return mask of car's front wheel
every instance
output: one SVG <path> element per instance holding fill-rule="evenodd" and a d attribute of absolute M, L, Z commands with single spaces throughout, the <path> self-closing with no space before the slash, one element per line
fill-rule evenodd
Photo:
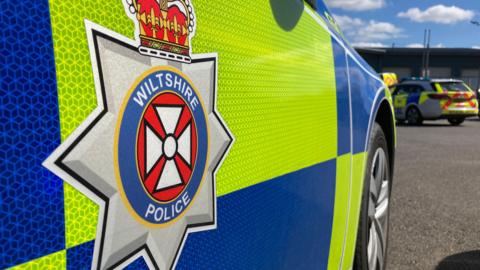
<path fill-rule="evenodd" d="M 376 123 L 372 130 L 372 134 L 370 139 L 367 163 L 361 207 L 354 263 L 354 269 L 359 270 L 381 270 L 385 269 L 388 237 L 388 228 L 391 190 L 391 179 L 389 157 L 386 137 L 381 127 Z"/>

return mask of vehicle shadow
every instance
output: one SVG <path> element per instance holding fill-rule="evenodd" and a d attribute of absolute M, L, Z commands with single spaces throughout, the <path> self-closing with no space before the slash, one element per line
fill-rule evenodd
<path fill-rule="evenodd" d="M 399 127 L 413 128 L 430 127 L 451 127 L 458 128 L 463 126 L 459 125 L 461 126 L 453 126 L 447 123 L 424 123 L 421 125 L 411 125 L 403 123 L 397 123 L 396 126 Z"/>
<path fill-rule="evenodd" d="M 282 29 L 286 31 L 290 31 L 296 26 L 302 15 L 304 8 L 303 1 L 295 0 L 284 0 L 280 1 L 276 0 L 270 0 L 270 5 L 275 19 L 277 23 Z"/>
<path fill-rule="evenodd" d="M 476 250 L 474 251 L 469 251 L 451 255 L 445 258 L 436 266 L 435 270 L 475 270 L 480 269 L 480 250 Z"/>
<path fill-rule="evenodd" d="M 480 118 L 476 117 L 474 118 L 467 118 L 466 121 L 475 122 L 480 122 Z"/>

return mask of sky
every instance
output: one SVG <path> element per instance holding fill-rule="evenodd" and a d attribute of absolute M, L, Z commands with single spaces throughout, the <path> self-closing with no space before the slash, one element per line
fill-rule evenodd
<path fill-rule="evenodd" d="M 422 47 L 425 28 L 431 29 L 431 47 L 472 48 L 480 49 L 480 26 L 474 25 L 470 21 L 480 21 L 480 0 L 324 0 L 350 42 L 355 46 L 382 47 Z"/>

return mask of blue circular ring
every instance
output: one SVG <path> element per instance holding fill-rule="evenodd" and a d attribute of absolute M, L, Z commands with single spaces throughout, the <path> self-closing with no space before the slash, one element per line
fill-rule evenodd
<path fill-rule="evenodd" d="M 162 224 L 170 222 L 180 215 L 181 215 L 192 201 L 198 189 L 203 178 L 207 160 L 208 144 L 208 135 L 205 112 L 202 106 L 201 100 L 188 80 L 178 73 L 168 70 L 156 70 L 146 76 L 137 84 L 129 97 L 124 110 L 119 129 L 117 150 L 118 170 L 124 193 L 128 201 L 138 216 L 150 223 L 155 224 Z M 164 92 L 174 92 L 183 98 L 190 109 L 196 125 L 197 131 L 197 156 L 191 177 L 187 186 L 177 198 L 171 201 L 163 203 L 151 198 L 144 188 L 137 166 L 136 148 L 138 127 L 142 120 L 144 111 L 147 107 L 153 98 Z M 139 96 L 135 93 L 145 90 L 147 86 L 157 87 L 154 93 L 148 96 L 141 107 L 138 102 Z M 162 208 L 165 216 L 162 220 L 156 219 L 154 214 L 146 215 L 148 208 L 153 206 L 155 209 Z M 178 205 L 174 205 L 181 199 L 186 192 L 189 198 L 188 203 L 182 202 L 182 211 L 174 211 Z M 184 85 L 189 86 L 192 91 L 189 99 L 182 94 L 186 87 L 181 87 Z M 182 82 L 179 84 L 172 84 L 168 85 L 166 79 L 170 76 Z M 197 106 L 193 107 L 189 101 L 195 98 L 198 100 Z M 164 79 L 163 83 L 159 83 L 159 77 Z"/>

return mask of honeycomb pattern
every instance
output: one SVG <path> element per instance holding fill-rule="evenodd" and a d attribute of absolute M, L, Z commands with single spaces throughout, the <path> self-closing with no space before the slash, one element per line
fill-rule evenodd
<path fill-rule="evenodd" d="M 336 175 L 336 159 L 322 163 L 276 178 L 218 198 L 217 210 L 217 228 L 213 230 L 193 233 L 188 236 L 178 262 L 176 269 L 181 270 L 200 269 L 326 269 L 329 255 Z"/>
<path fill-rule="evenodd" d="M 13 1 L 2 2 L 2 9 L 0 16 L 0 146 L 0 268 L 16 265 L 61 250 L 65 248 L 63 190 L 62 181 L 56 177 L 41 165 L 44 160 L 60 143 L 60 137 L 54 62 L 50 21 L 47 0 L 30 1 L 28 8 Z"/>
<path fill-rule="evenodd" d="M 238 190 L 311 165 L 337 157 L 337 131 L 335 77 L 331 38 L 313 19 L 304 12 L 295 27 L 289 32 L 284 31 L 273 17 L 272 1 L 252 1 L 241 4 L 237 1 L 194 1 L 197 25 L 195 37 L 192 42 L 193 51 L 197 53 L 218 52 L 218 110 L 235 137 L 235 143 L 217 174 L 217 195 L 221 196 Z"/>
<path fill-rule="evenodd" d="M 261 1 L 240 5 L 233 1 L 195 1 L 194 6 L 197 18 L 197 27 L 192 47 L 195 53 L 218 52 L 219 57 L 218 98 L 219 110 L 237 140 L 217 175 L 217 195 L 223 195 L 268 179 L 336 157 L 336 100 L 331 37 L 308 15 L 301 16 L 297 26 L 290 32 L 283 31 L 272 16 L 272 9 L 269 2 Z M 89 0 L 74 3 L 55 0 L 51 2 L 52 23 L 57 65 L 60 111 L 63 137 L 76 128 L 96 105 L 90 59 L 83 20 L 87 19 L 133 39 L 134 25 L 126 15 L 121 1 L 109 2 Z M 288 70 L 290 76 L 281 76 Z"/>
<path fill-rule="evenodd" d="M 134 26 L 124 13 L 121 1 L 110 2 L 101 4 L 96 1 L 78 1 L 72 2 L 57 0 L 52 0 L 50 4 L 56 64 L 61 131 L 61 136 L 64 140 L 88 115 L 97 105 L 93 81 L 93 77 L 84 24 L 85 18 L 128 36 L 133 34 Z M 91 240 L 95 238 L 98 215 L 98 206 L 65 182 L 66 243 L 69 248 Z"/>
<path fill-rule="evenodd" d="M 301 168 L 336 157 L 336 99 L 330 37 L 307 15 L 301 17 L 298 27 L 287 33 L 280 29 L 273 18 L 270 3 L 260 1 L 239 6 L 235 1 L 194 1 L 198 24 L 193 44 L 193 52 L 219 52 L 218 108 L 237 140 L 217 176 L 217 194 L 223 195 Z M 108 2 L 91 0 L 71 1 L 51 0 L 50 4 L 57 76 L 61 131 L 61 138 L 65 139 L 87 116 L 96 106 L 95 92 L 88 48 L 85 35 L 84 18 L 133 39 L 134 25 L 125 14 L 121 1 Z M 97 206 L 65 183 L 65 203 L 67 244 L 69 247 L 91 240 L 98 216 Z M 284 70 L 297 72 L 289 76 L 282 76 Z"/>
<path fill-rule="evenodd" d="M 67 265 L 67 270 L 87 270 L 91 269 L 92 258 L 94 249 L 94 241 L 90 241 L 83 244 L 67 249 L 66 258 L 67 262 L 66 267 Z"/>
<path fill-rule="evenodd" d="M 44 270 L 49 270 L 66 269 L 66 251 L 62 249 L 61 251 L 42 257 L 14 267 L 9 270 L 35 270 L 39 269 Z"/>
<path fill-rule="evenodd" d="M 75 1 L 50 0 L 52 28 L 55 48 L 55 56 L 61 125 L 61 134 L 63 140 L 82 122 L 97 105 L 92 70 L 85 29 L 84 18 L 128 37 L 133 37 L 134 25 L 124 12 L 122 1 L 97 1 L 93 0 Z"/>
<path fill-rule="evenodd" d="M 96 235 L 96 228 L 99 208 L 97 204 L 94 203 L 71 186 L 65 183 L 64 190 L 65 213 L 66 233 L 66 247 L 68 248 L 73 247 L 94 239 Z"/>
<path fill-rule="evenodd" d="M 147 270 L 149 269 L 148 266 L 145 261 L 143 257 L 139 257 L 129 265 L 123 269 L 126 270 Z"/>

